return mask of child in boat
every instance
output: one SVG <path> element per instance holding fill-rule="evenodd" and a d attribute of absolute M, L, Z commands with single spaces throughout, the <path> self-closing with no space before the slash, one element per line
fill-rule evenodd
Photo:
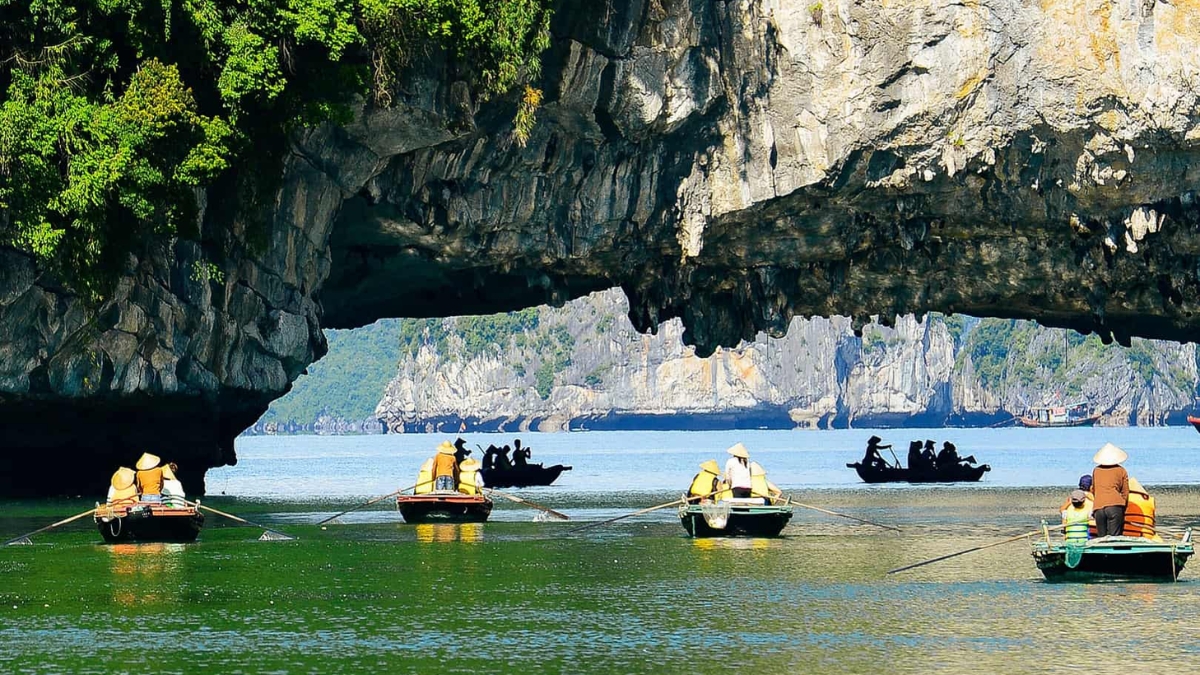
<path fill-rule="evenodd" d="M 181 508 L 186 506 L 186 498 L 183 486 L 176 476 L 175 472 L 179 469 L 176 463 L 171 463 L 163 468 L 163 478 L 162 495 L 164 504 L 176 508 Z"/>
<path fill-rule="evenodd" d="M 1062 522 L 1064 526 L 1064 540 L 1068 543 L 1082 543 L 1087 541 L 1089 533 L 1089 521 L 1092 510 L 1087 501 L 1087 496 L 1084 491 L 1077 489 L 1070 494 L 1068 507 L 1062 510 Z"/>

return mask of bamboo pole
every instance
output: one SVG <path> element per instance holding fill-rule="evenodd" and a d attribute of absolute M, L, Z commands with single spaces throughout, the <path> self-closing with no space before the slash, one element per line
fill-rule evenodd
<path fill-rule="evenodd" d="M 93 507 L 83 512 L 20 536 L 16 537 L 5 542 L 4 546 L 13 545 L 20 541 L 32 536 L 69 523 L 96 512 L 96 507 Z"/>
<path fill-rule="evenodd" d="M 887 571 L 887 574 L 892 574 L 912 569 L 937 562 L 942 561 L 969 553 L 978 551 L 1025 539 L 1039 534 L 1043 531 L 1039 529 L 1027 533 L 984 545 L 974 547 L 902 567 Z M 1047 528 L 1047 530 L 1058 530 L 1063 528 L 1063 525 L 1058 525 Z"/>

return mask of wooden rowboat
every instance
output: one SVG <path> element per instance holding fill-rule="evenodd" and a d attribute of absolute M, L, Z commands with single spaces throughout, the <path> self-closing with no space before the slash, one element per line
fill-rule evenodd
<path fill-rule="evenodd" d="M 1048 581 L 1092 581 L 1110 579 L 1175 581 L 1194 551 L 1190 532 L 1189 528 L 1181 540 L 1159 541 L 1138 537 L 1115 536 L 1092 539 L 1081 545 L 1069 545 L 1062 542 L 1034 541 L 1032 554 L 1036 564 Z"/>
<path fill-rule="evenodd" d="M 481 472 L 485 483 L 488 487 L 498 488 L 544 486 L 551 485 L 565 471 L 571 470 L 572 466 L 556 465 L 547 467 L 540 464 L 528 464 L 524 465 L 516 465 L 506 469 L 495 467 L 489 469 L 485 467 Z"/>
<path fill-rule="evenodd" d="M 445 522 L 470 522 L 479 523 L 486 522 L 492 510 L 493 502 L 483 495 L 468 495 L 455 492 L 435 492 L 421 495 L 401 495 L 396 498 L 396 506 L 406 523 Z"/>
<path fill-rule="evenodd" d="M 864 465 L 859 462 L 845 464 L 849 468 L 853 468 L 864 482 L 871 483 L 903 482 L 918 483 L 947 482 L 972 482 L 979 481 L 985 473 L 992 469 L 986 464 L 976 466 L 962 465 L 939 467 L 932 470 L 913 470 L 908 468 L 889 466 L 874 466 Z"/>
<path fill-rule="evenodd" d="M 719 502 L 690 503 L 680 506 L 678 512 L 681 523 L 690 536 L 695 538 L 740 536 L 757 537 L 778 537 L 793 515 L 792 506 L 784 504 L 765 504 L 761 498 L 741 500 L 723 500 Z"/>
<path fill-rule="evenodd" d="M 177 507 L 158 503 L 140 502 L 135 504 L 115 506 L 98 505 L 94 517 L 98 529 L 106 543 L 149 542 L 167 542 L 186 543 L 195 541 L 204 523 L 204 515 L 194 506 Z"/>

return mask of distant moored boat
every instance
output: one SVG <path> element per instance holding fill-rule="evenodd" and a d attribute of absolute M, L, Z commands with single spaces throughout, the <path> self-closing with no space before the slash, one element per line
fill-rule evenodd
<path fill-rule="evenodd" d="M 1188 423 L 1192 424 L 1199 433 L 1200 431 L 1200 417 L 1196 417 L 1189 415 L 1187 418 Z"/>
<path fill-rule="evenodd" d="M 1026 427 L 1035 428 L 1076 427 L 1093 426 L 1100 419 L 1100 414 L 1094 412 L 1089 404 L 1085 402 L 1061 406 L 1042 406 L 1029 408 L 1024 415 L 1017 419 Z"/>

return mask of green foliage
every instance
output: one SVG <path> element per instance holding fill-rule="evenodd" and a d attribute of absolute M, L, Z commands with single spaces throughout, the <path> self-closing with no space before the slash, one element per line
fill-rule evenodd
<path fill-rule="evenodd" d="M 27 250 L 93 300 L 105 294 L 105 282 L 131 252 L 155 235 L 198 235 L 195 190 L 227 176 L 235 183 L 238 207 L 251 226 L 271 201 L 289 129 L 328 120 L 347 121 L 354 98 L 367 93 L 373 76 L 377 91 L 391 90 L 399 67 L 409 62 L 415 50 L 450 49 L 461 78 L 475 83 L 485 97 L 502 93 L 539 75 L 541 53 L 548 45 L 549 0 L 61 0 L 0 0 L 0 207 L 0 242 Z M 541 93 L 527 87 L 516 112 L 516 140 L 526 140 Z"/>
<path fill-rule="evenodd" d="M 383 320 L 369 326 L 353 330 L 327 330 L 326 335 L 329 346 L 328 354 L 308 368 L 309 373 L 298 378 L 289 394 L 272 402 L 262 421 L 283 421 L 312 422 L 323 414 L 348 420 L 359 421 L 373 417 L 375 408 L 392 377 L 396 375 L 396 366 L 402 347 L 401 335 L 407 329 L 411 335 L 413 325 L 426 323 L 419 320 Z"/>
<path fill-rule="evenodd" d="M 611 368 L 610 364 L 605 364 L 598 367 L 584 377 L 584 381 L 586 385 L 593 388 L 597 388 L 603 384 L 605 376 L 607 375 Z"/>
<path fill-rule="evenodd" d="M 862 351 L 865 355 L 886 349 L 887 341 L 882 330 L 872 325 L 864 328 L 862 339 Z"/>
<path fill-rule="evenodd" d="M 463 356 L 468 359 L 474 358 L 491 351 L 497 351 L 506 347 L 517 334 L 533 331 L 537 329 L 539 320 L 538 311 L 535 307 L 524 310 L 502 314 L 462 317 L 456 320 L 456 328 L 463 340 Z"/>
<path fill-rule="evenodd" d="M 1151 383 L 1158 372 L 1155 364 L 1154 353 L 1149 343 L 1145 340 L 1137 339 L 1132 341 L 1131 347 L 1125 350 L 1126 357 L 1131 367 L 1145 383 Z"/>
<path fill-rule="evenodd" d="M 399 322 L 396 333 L 396 339 L 399 349 L 399 354 L 406 355 L 411 358 L 419 353 L 422 346 L 430 346 L 438 353 L 443 355 L 447 354 L 447 344 L 448 332 L 442 319 L 410 319 Z"/>
<path fill-rule="evenodd" d="M 1010 320 L 992 319 L 983 319 L 972 331 L 963 347 L 963 352 L 969 354 L 980 382 L 991 389 L 997 387 L 1003 378 L 1005 367 L 1010 351 L 1020 349 L 1015 343 L 1014 338 L 1019 329 L 1018 322 Z M 1028 345 L 1028 337 L 1023 341 Z"/>

